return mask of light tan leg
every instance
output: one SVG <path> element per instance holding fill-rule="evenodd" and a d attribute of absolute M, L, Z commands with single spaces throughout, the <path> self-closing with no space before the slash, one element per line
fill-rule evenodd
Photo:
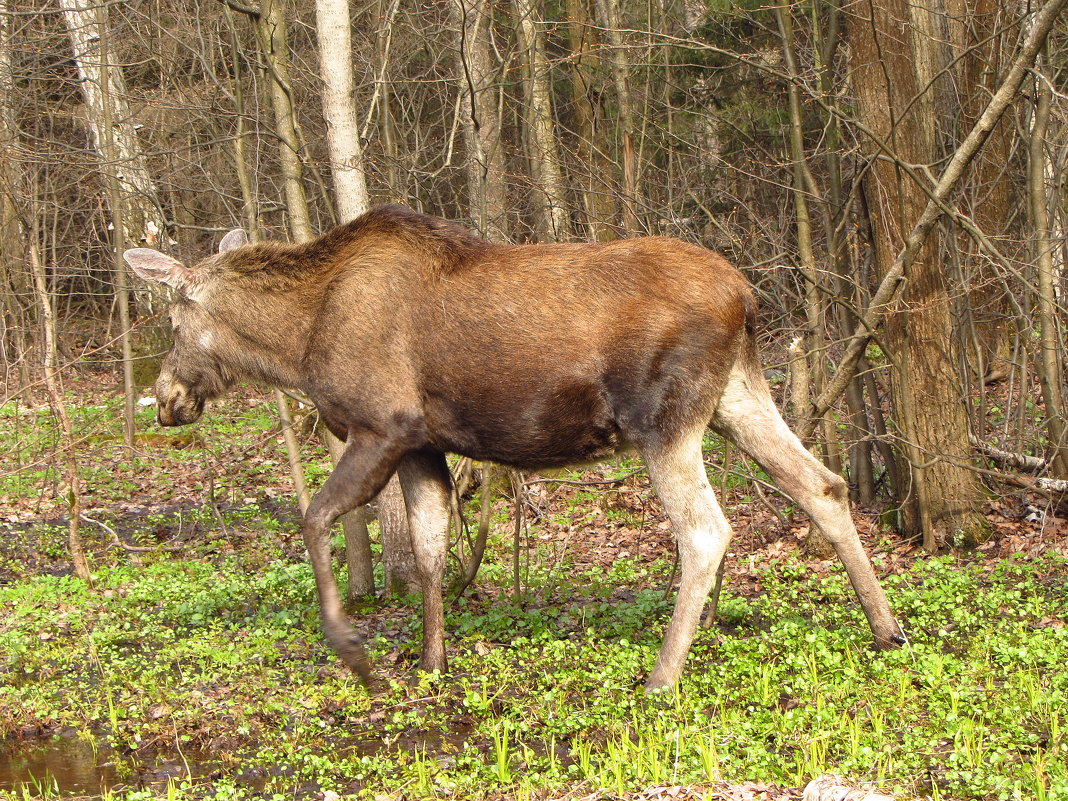
<path fill-rule="evenodd" d="M 447 666 L 444 643 L 443 583 L 447 552 L 447 533 L 450 509 L 451 478 L 444 454 L 432 450 L 408 454 L 402 459 L 397 471 L 401 484 L 406 506 L 414 560 L 420 580 L 422 594 L 424 631 L 420 667 L 428 672 L 436 670 L 445 673 Z"/>
<path fill-rule="evenodd" d="M 824 467 L 788 428 L 774 404 L 763 376 L 736 364 L 732 371 L 712 422 L 714 428 L 732 440 L 761 464 L 776 483 L 802 507 L 832 545 L 844 566 L 865 613 L 878 646 L 882 648 L 894 648 L 906 642 L 901 629 L 894 617 L 855 528 L 849 508 L 847 487 L 844 480 Z"/>
<path fill-rule="evenodd" d="M 673 686 L 680 676 L 718 567 L 724 556 L 731 534 L 730 526 L 719 505 L 705 473 L 701 448 L 702 429 L 664 447 L 643 448 L 642 453 L 655 489 L 665 507 L 675 530 L 680 555 L 681 579 L 675 606 L 656 664 L 646 683 L 646 689 L 661 689 Z"/>

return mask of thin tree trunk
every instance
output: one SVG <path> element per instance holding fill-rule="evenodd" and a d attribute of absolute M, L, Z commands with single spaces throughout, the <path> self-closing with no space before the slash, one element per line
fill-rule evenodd
<path fill-rule="evenodd" d="M 58 347 L 52 299 L 48 288 L 44 265 L 41 258 L 35 232 L 27 225 L 28 255 L 41 314 L 44 344 L 44 365 L 45 382 L 54 413 L 60 424 L 64 439 L 63 447 L 68 491 L 68 511 L 69 515 L 68 544 L 75 576 L 88 582 L 92 581 L 80 533 L 82 502 L 82 492 L 72 426 L 66 408 L 58 368 Z"/>
<path fill-rule="evenodd" d="M 567 0 L 568 15 L 567 30 L 571 55 L 570 64 L 572 99 L 580 167 L 583 171 L 581 193 L 588 239 L 599 241 L 609 241 L 617 238 L 617 230 L 613 222 L 615 204 L 610 190 L 611 184 L 612 164 L 606 157 L 602 148 L 603 138 L 601 130 L 604 114 L 600 93 L 594 90 L 600 59 L 596 52 L 598 44 L 595 31 L 591 25 L 586 0 Z"/>
<path fill-rule="evenodd" d="M 260 46 L 268 67 L 271 101 L 279 144 L 283 183 L 290 230 L 295 241 L 300 242 L 310 241 L 314 236 L 303 178 L 303 165 L 300 153 L 300 140 L 296 125 L 296 115 L 292 102 L 292 92 L 289 74 L 289 54 L 285 19 L 288 13 L 282 0 L 264 0 L 255 19 Z"/>
<path fill-rule="evenodd" d="M 5 377 L 10 385 L 10 366 L 18 364 L 18 391 L 27 403 L 32 403 L 32 382 L 29 372 L 28 345 L 26 331 L 34 294 L 32 277 L 23 266 L 24 236 L 19 221 L 16 199 L 22 195 L 22 161 L 18 151 L 19 137 L 15 111 L 16 89 L 12 67 L 12 20 L 7 1 L 0 3 L 0 162 L 7 166 L 0 173 L 0 290 L 3 294 L 3 307 L 0 311 L 0 346 Z"/>
<path fill-rule="evenodd" d="M 285 21 L 288 12 L 282 0 L 266 0 L 257 11 L 243 7 L 237 9 L 251 14 L 270 77 L 270 91 L 276 131 L 280 145 L 280 157 L 291 237 L 298 242 L 308 241 L 315 237 L 304 185 L 299 132 L 297 128 L 289 70 L 289 51 Z M 354 576 L 350 574 L 349 595 L 373 593 L 373 577 L 369 583 L 367 577 L 373 575 L 365 519 L 362 515 L 351 512 L 341 517 L 348 550 L 356 551 L 346 562 L 359 568 Z M 334 462 L 343 446 L 327 431 L 323 435 Z"/>
<path fill-rule="evenodd" d="M 130 295 L 127 268 L 122 255 L 126 248 L 126 203 L 122 191 L 118 163 L 118 151 L 115 145 L 115 100 L 111 92 L 113 84 L 110 75 L 111 71 L 104 4 L 97 7 L 97 24 L 101 39 L 99 46 L 100 58 L 100 112 L 102 116 L 100 149 L 104 155 L 105 179 L 112 219 L 112 255 L 115 298 L 118 310 L 124 393 L 124 436 L 129 457 L 133 455 L 135 436 L 135 413 L 136 391 L 133 368 L 133 352 L 131 340 Z"/>
<path fill-rule="evenodd" d="M 488 238 L 503 242 L 508 241 L 506 172 L 501 136 L 501 124 L 497 104 L 500 76 L 491 59 L 491 45 L 493 33 L 492 10 L 488 0 L 450 0 L 450 7 L 457 38 L 457 69 L 466 157 L 468 200 L 468 213 L 479 233 Z"/>
<path fill-rule="evenodd" d="M 89 113 L 89 123 L 94 143 L 106 170 L 114 171 L 124 200 L 127 233 L 131 243 L 152 246 L 166 240 L 165 222 L 155 185 L 150 176 L 145 159 L 138 141 L 132 117 L 126 102 L 127 93 L 121 70 L 109 69 L 103 51 L 109 33 L 98 16 L 98 7 L 104 11 L 108 6 L 86 0 L 59 0 L 67 27 L 83 93 Z M 114 153 L 108 153 L 105 143 L 110 136 L 114 144 Z M 105 107 L 105 96 L 109 98 L 110 114 Z M 110 133 L 104 121 L 107 117 L 110 123 Z"/>
<path fill-rule="evenodd" d="M 540 19 L 535 7 L 535 0 L 513 0 L 518 39 L 524 66 L 524 82 L 526 137 L 528 155 L 535 192 L 540 199 L 535 207 L 536 233 L 539 241 L 560 241 L 569 239 L 571 235 L 570 221 L 566 203 L 566 193 L 552 113 L 551 88 L 543 32 L 539 29 Z"/>
<path fill-rule="evenodd" d="M 368 210 L 369 202 L 354 100 L 354 84 L 352 66 L 352 51 L 348 0 L 316 0 L 316 14 L 320 62 L 320 72 L 323 82 L 323 108 L 327 129 L 327 138 L 337 211 L 342 222 L 353 219 Z"/>
<path fill-rule="evenodd" d="M 233 83 L 235 102 L 236 130 L 233 140 L 235 170 L 242 198 L 242 210 L 245 227 L 251 242 L 259 242 L 261 238 L 260 220 L 245 155 L 245 118 L 246 112 L 244 98 L 243 79 L 240 67 L 240 57 L 236 29 L 232 23 L 232 18 L 227 8 L 230 31 L 231 57 L 233 61 L 234 79 Z M 273 392 L 278 413 L 281 431 L 299 508 L 303 515 L 310 503 L 310 497 L 300 459 L 299 446 L 294 430 L 287 396 L 277 387 Z"/>
<path fill-rule="evenodd" d="M 605 31 L 610 49 L 614 86 L 618 107 L 618 125 L 622 155 L 623 188 L 622 199 L 624 228 L 628 234 L 636 234 L 642 231 L 638 215 L 637 163 L 634 143 L 635 117 L 629 83 L 629 64 L 622 37 L 619 2 L 615 0 L 595 0 L 600 24 Z"/>
<path fill-rule="evenodd" d="M 1011 51 L 1006 31 L 1015 30 L 1008 22 L 1013 5 L 993 0 L 946 0 L 949 10 L 949 40 L 955 60 L 952 66 L 959 89 L 959 126 L 966 131 L 978 118 L 1003 75 Z M 977 343 L 976 362 L 972 367 L 978 379 L 989 382 L 1006 378 L 1011 367 L 1008 360 L 1012 330 L 1006 322 L 1009 296 L 1005 283 L 991 268 L 991 262 L 976 244 L 962 233 L 960 250 L 969 278 L 966 300 Z M 981 157 L 973 162 L 967 179 L 970 189 L 971 215 L 979 229 L 992 236 L 1001 236 L 1012 227 L 1017 205 L 1014 173 L 1011 159 L 1014 128 L 1012 120 L 1003 118 L 993 127 Z M 999 241 L 999 247 L 1009 248 L 1008 257 L 1024 257 L 1010 241 Z"/>
<path fill-rule="evenodd" d="M 323 107 L 334 187 L 334 199 L 339 217 L 342 222 L 354 219 L 368 210 L 369 202 L 354 99 L 354 84 L 352 66 L 351 26 L 348 0 L 316 0 L 316 15 L 320 62 L 320 73 L 323 83 Z M 350 599 L 374 593 L 373 564 L 365 510 L 357 509 L 343 516 L 342 521 L 346 544 L 346 563 L 348 571 L 348 594 Z M 323 431 L 333 461 L 336 465 L 344 450 L 343 444 L 329 432 Z M 380 498 L 392 493 L 394 498 L 390 500 L 404 510 L 398 479 L 394 476 Z"/>

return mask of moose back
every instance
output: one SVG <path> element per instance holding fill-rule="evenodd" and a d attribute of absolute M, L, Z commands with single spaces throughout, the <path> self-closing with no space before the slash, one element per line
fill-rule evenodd
<path fill-rule="evenodd" d="M 190 268 L 156 250 L 127 250 L 125 259 L 140 277 L 172 285 L 180 295 L 171 312 L 175 340 L 156 384 L 159 423 L 178 426 L 197 420 L 208 402 L 244 378 L 301 390 L 314 400 L 327 427 L 345 443 L 344 454 L 305 514 L 302 530 L 316 578 L 324 634 L 341 658 L 367 681 L 371 670 L 359 639 L 346 619 L 331 568 L 328 532 L 336 517 L 372 499 L 395 471 L 402 485 L 423 598 L 424 636 L 421 667 L 446 670 L 442 601 L 450 491 L 447 451 L 529 470 L 601 459 L 626 446 L 640 452 L 678 538 L 682 574 L 676 605 L 647 687 L 662 688 L 677 682 L 731 530 L 705 475 L 700 442 L 708 425 L 749 453 L 818 525 L 843 562 L 880 648 L 905 642 L 852 523 L 844 480 L 825 469 L 787 428 L 772 401 L 758 361 L 755 344 L 756 304 L 743 276 L 717 254 L 670 238 L 639 238 L 601 244 L 499 245 L 482 240 L 457 225 L 397 206 L 385 205 L 304 244 L 249 244 L 240 230 L 224 236 L 218 253 Z"/>

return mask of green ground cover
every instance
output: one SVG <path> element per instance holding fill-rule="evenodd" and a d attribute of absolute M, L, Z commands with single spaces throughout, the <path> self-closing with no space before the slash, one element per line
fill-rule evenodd
<path fill-rule="evenodd" d="M 17 520 L 0 533 L 0 733 L 10 774 L 41 749 L 82 746 L 107 772 L 104 793 L 115 798 L 322 798 L 324 793 L 389 799 L 623 797 L 654 785 L 702 788 L 680 798 L 714 797 L 719 782 L 764 783 L 788 795 L 818 774 L 833 772 L 909 799 L 1067 799 L 1068 795 L 1068 561 L 1054 553 L 1003 558 L 951 555 L 901 561 L 885 538 L 875 559 L 893 605 L 906 624 L 912 645 L 898 652 L 877 654 L 842 569 L 804 557 L 787 533 L 740 537 L 716 627 L 701 631 L 677 693 L 645 695 L 640 682 L 653 663 L 670 607 L 671 553 L 650 557 L 641 542 L 663 528 L 640 473 L 612 501 L 583 489 L 553 496 L 527 532 L 522 598 L 511 597 L 511 526 L 501 499 L 487 563 L 472 591 L 449 607 L 450 673 L 430 676 L 415 673 L 420 627 L 415 599 L 372 602 L 353 612 L 378 669 L 379 681 L 369 692 L 341 667 L 318 634 L 312 577 L 293 531 L 293 512 L 263 487 L 285 488 L 284 465 L 269 412 L 241 403 L 204 420 L 194 447 L 147 452 L 127 471 L 104 464 L 117 443 L 85 438 L 97 456 L 94 516 L 135 499 L 139 512 L 112 509 L 106 525 L 146 551 L 112 547 L 111 535 L 87 525 L 96 587 L 63 574 L 63 521 Z M 45 772 L 31 780 L 0 789 L 0 799 L 50 798 L 65 792 L 101 795 Z M 605 467 L 598 477 L 631 473 L 629 465 Z M 25 444 L 25 463 L 45 446 Z"/>

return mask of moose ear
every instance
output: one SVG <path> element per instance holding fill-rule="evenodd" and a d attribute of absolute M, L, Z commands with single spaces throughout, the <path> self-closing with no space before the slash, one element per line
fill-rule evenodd
<path fill-rule="evenodd" d="M 124 259 L 137 275 L 147 281 L 164 283 L 184 293 L 194 279 L 194 273 L 177 260 L 155 250 L 144 248 L 135 248 L 124 251 Z"/>
<path fill-rule="evenodd" d="M 247 233 L 242 229 L 234 229 L 227 233 L 219 243 L 218 253 L 223 253 L 236 248 L 246 245 L 249 241 Z"/>

